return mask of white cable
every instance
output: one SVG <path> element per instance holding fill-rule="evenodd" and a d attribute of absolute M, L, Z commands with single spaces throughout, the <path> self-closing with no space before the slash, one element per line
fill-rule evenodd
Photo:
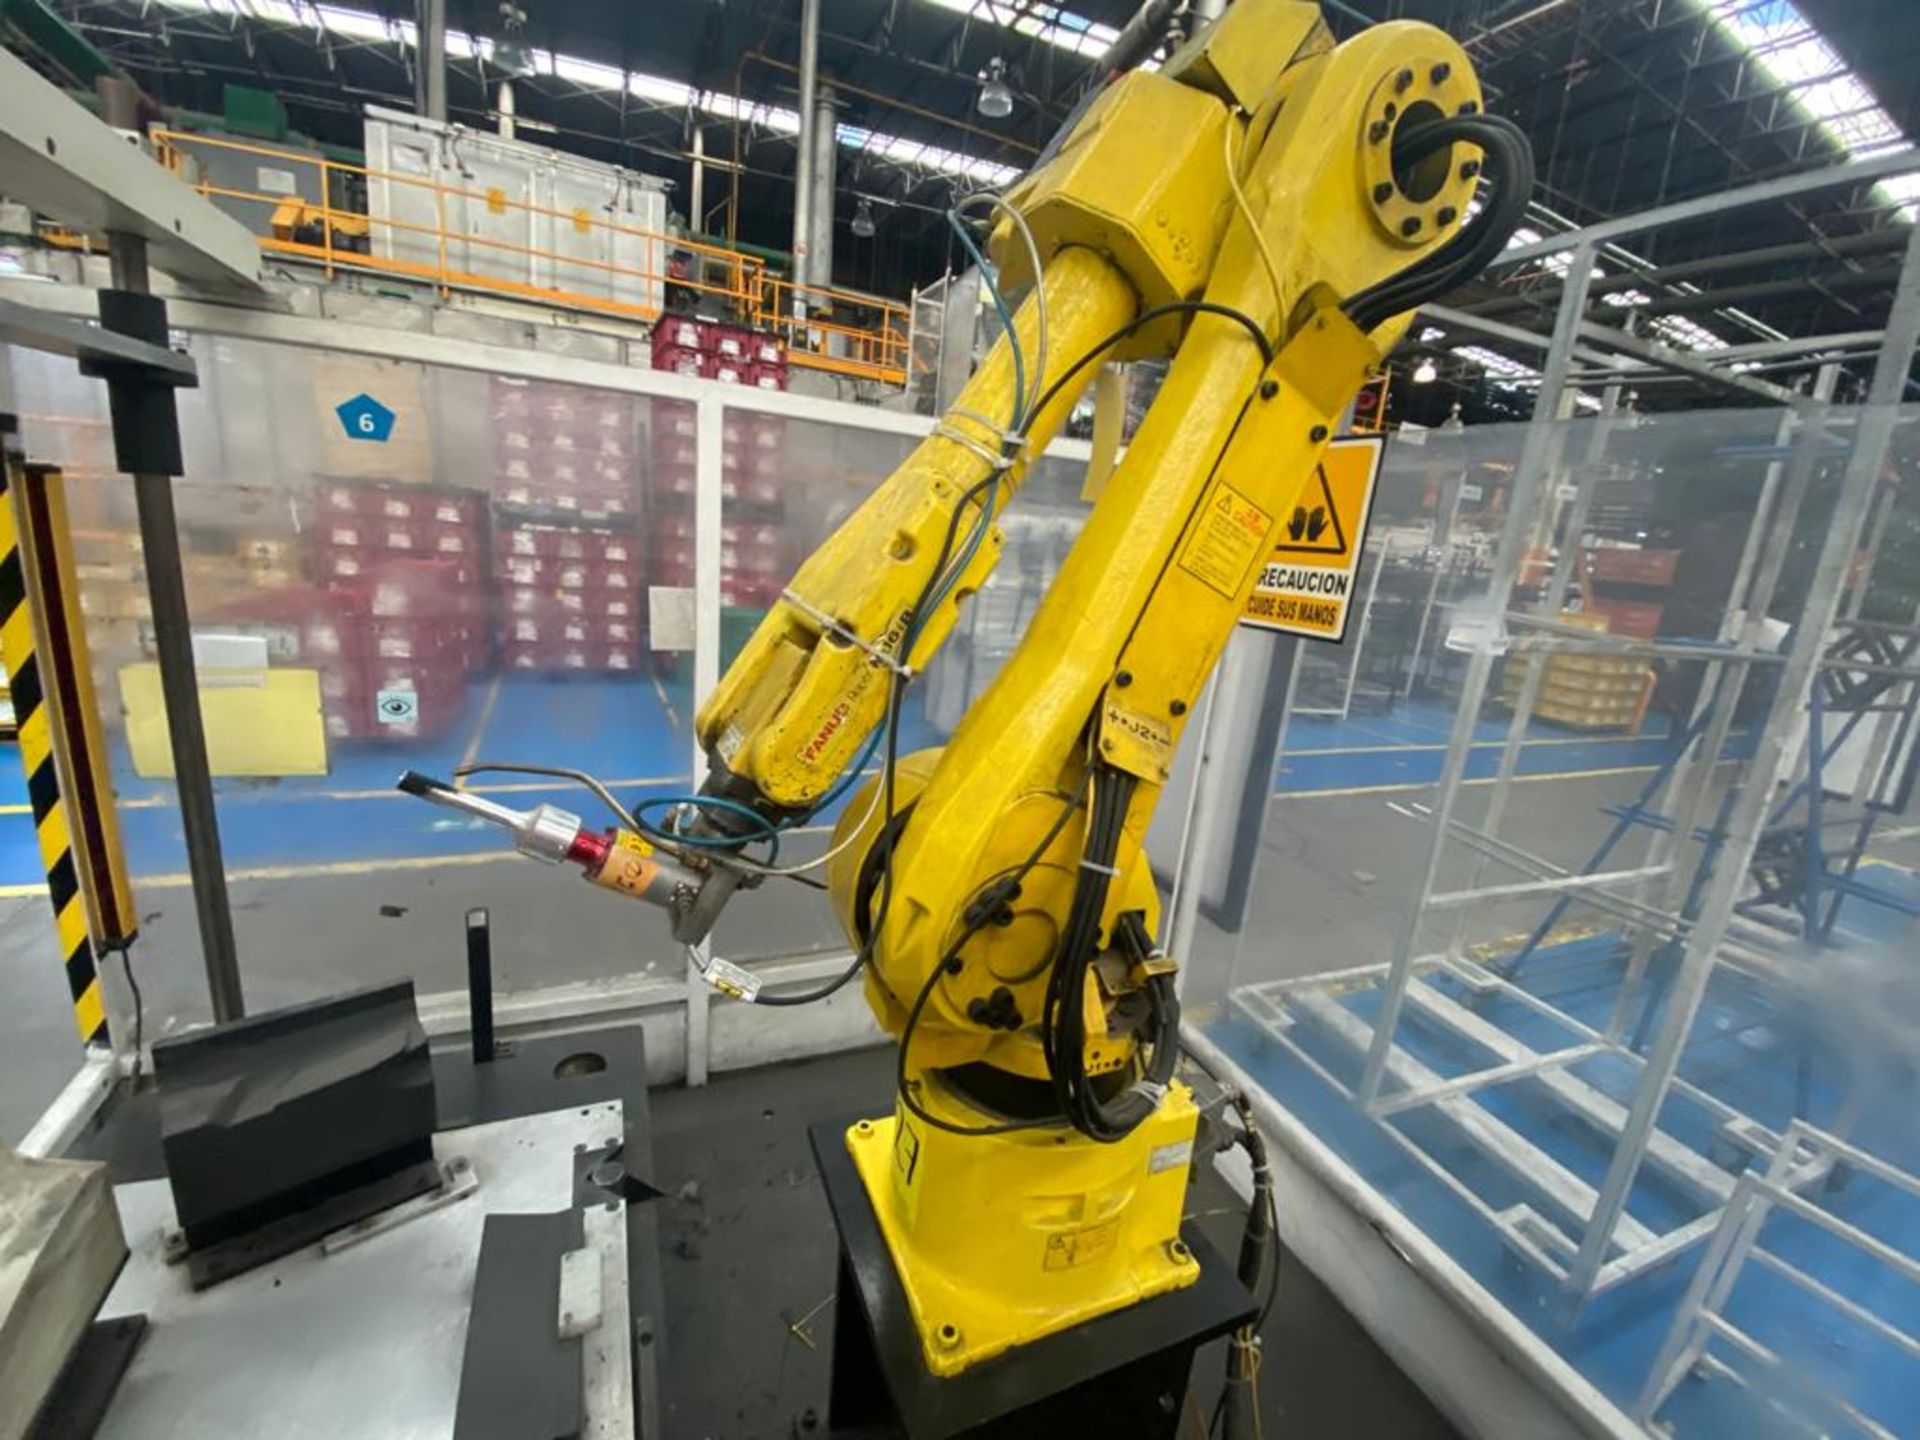
<path fill-rule="evenodd" d="M 765 866 L 753 861 L 733 861 L 756 873 L 776 877 L 784 877 L 798 875 L 820 868 L 854 844 L 861 836 L 874 814 L 879 809 L 885 789 L 885 766 L 878 773 L 866 811 L 843 839 L 815 859 L 791 866 Z"/>
<path fill-rule="evenodd" d="M 1238 210 L 1248 225 L 1273 291 L 1276 307 L 1275 324 L 1284 323 L 1286 316 L 1286 307 L 1278 268 L 1249 202 L 1239 182 L 1233 142 L 1237 126 L 1235 116 L 1230 113 L 1223 131 L 1223 150 L 1227 180 Z"/>
<path fill-rule="evenodd" d="M 600 780 L 584 771 L 570 768 L 499 762 L 479 762 L 458 767 L 453 773 L 456 780 L 484 772 L 528 774 L 569 780 L 591 791 L 631 830 L 642 833 L 645 829 L 628 809 L 620 803 Z"/>
<path fill-rule="evenodd" d="M 820 625 L 826 631 L 866 654 L 877 663 L 888 668 L 905 680 L 911 679 L 913 671 L 893 655 L 881 649 L 877 643 L 868 641 L 790 589 L 782 589 L 780 599 Z"/>
<path fill-rule="evenodd" d="M 992 192 L 979 192 L 962 199 L 953 207 L 956 215 L 977 204 L 987 203 L 1006 216 L 1020 233 L 1028 251 L 1032 271 L 1036 308 L 1036 361 L 1030 387 L 1031 392 L 1022 408 L 1024 418 L 1029 418 L 1043 391 L 1048 351 L 1048 318 L 1039 247 L 1028 222 L 1004 197 Z"/>
<path fill-rule="evenodd" d="M 1019 229 L 1033 267 L 1033 308 L 1035 312 L 1035 361 L 1031 394 L 1021 407 L 1021 420 L 1029 420 L 1046 383 L 1046 289 L 1041 282 L 1041 248 L 1022 214 L 999 195 L 982 192 L 954 205 L 954 214 L 982 202 L 993 205 Z M 758 876 L 804 876 L 808 870 L 817 870 L 860 839 L 887 791 L 887 767 L 883 763 L 864 813 L 836 846 L 795 866 L 767 866 L 733 853 L 725 861 Z M 642 829 L 630 810 L 616 801 L 607 787 L 584 771 L 541 766 L 469 766 L 458 774 L 469 774 L 474 770 L 521 770 L 527 774 L 547 774 L 585 785 L 630 829 Z M 828 626 L 869 654 L 888 664 L 903 681 L 911 671 L 829 619 Z M 968 411 L 959 411 L 960 418 L 979 423 L 1009 447 L 1026 444 L 1024 439 Z M 789 590 L 780 597 L 815 620 L 826 618 Z M 972 449 L 986 449 L 961 432 L 948 432 L 947 438 Z M 995 454 L 988 463 L 1001 470 L 1012 467 L 1014 458 Z M 982 507 L 981 523 L 991 517 L 991 503 Z"/>

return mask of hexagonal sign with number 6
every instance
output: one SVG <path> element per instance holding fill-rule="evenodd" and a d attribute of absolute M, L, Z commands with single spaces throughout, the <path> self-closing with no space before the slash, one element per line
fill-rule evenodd
<path fill-rule="evenodd" d="M 396 418 L 393 411 L 364 392 L 336 406 L 336 411 L 346 435 L 350 439 L 383 443 L 390 439 Z"/>

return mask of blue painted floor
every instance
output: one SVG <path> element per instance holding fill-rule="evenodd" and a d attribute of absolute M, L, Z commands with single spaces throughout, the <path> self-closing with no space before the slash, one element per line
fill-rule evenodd
<path fill-rule="evenodd" d="M 1910 1119 L 1919 1100 L 1910 1030 L 1897 1021 L 1878 1039 L 1873 1020 L 1842 996 L 1862 986 L 1856 962 L 1908 970 L 1913 959 L 1910 924 L 1883 907 L 1857 906 L 1844 921 L 1868 948 L 1804 992 L 1770 989 L 1737 974 L 1716 975 L 1685 1054 L 1682 1077 L 1778 1130 L 1796 1113 L 1831 1126 L 1850 1073 L 1868 1074 L 1866 1111 L 1852 1133 L 1859 1144 L 1910 1171 L 1920 1166 L 1920 1130 Z M 1635 1404 L 1700 1252 L 1626 1284 L 1570 1316 L 1551 1281 L 1514 1257 L 1474 1209 L 1416 1164 L 1343 1097 L 1237 1011 L 1212 1032 L 1254 1077 L 1459 1262 L 1508 1309 L 1624 1409 Z M 1920 1364 L 1875 1334 L 1753 1265 L 1735 1288 L 1727 1314 L 1813 1378 L 1905 1435 L 1920 1434 Z M 1912 1333 L 1920 1333 L 1920 1289 L 1805 1223 L 1784 1216 L 1761 1232 L 1765 1246 Z M 1604 1024 L 1625 959 L 1617 937 L 1602 935 L 1541 950 L 1521 974 L 1528 989 L 1587 1024 Z M 1591 1184 L 1599 1185 L 1612 1149 L 1526 1080 L 1480 1091 L 1481 1104 Z M 1778 1430 L 1779 1419 L 1727 1382 L 1689 1379 L 1661 1411 L 1680 1437 L 1741 1437 L 1779 1433 L 1857 1433 L 1820 1415 L 1810 1430 Z M 1832 1210 L 1910 1255 L 1920 1253 L 1920 1200 L 1856 1175 L 1827 1198 Z M 1395 1119 L 1496 1209 L 1534 1195 L 1418 1110 Z M 1455 986 L 1452 995 L 1539 1049 L 1572 1044 L 1574 1034 L 1507 998 L 1477 999 Z M 1648 1173 L 1630 1194 L 1628 1213 L 1658 1232 L 1701 1214 L 1700 1203 Z M 1444 1076 L 1482 1067 L 1490 1061 L 1437 1030 L 1409 1021 L 1399 1031 L 1403 1047 Z M 1707 1155 L 1728 1154 L 1706 1109 L 1678 1096 L 1663 1111 L 1662 1127 Z M 1350 1086 L 1359 1064 L 1346 1048 L 1301 1015 L 1291 1033 L 1296 1042 Z M 1625 1064 L 1588 1062 L 1572 1072 L 1624 1102 L 1634 1074 Z M 1877 881 L 1920 897 L 1920 874 L 1881 865 Z M 1371 1022 L 1378 991 L 1347 994 L 1340 1002 Z M 1790 1379 L 1772 1393 L 1792 1406 L 1808 1403 Z M 1879 976 L 1911 998 L 1911 974 Z M 1578 1224 L 1553 1216 L 1572 1235 Z"/>
<path fill-rule="evenodd" d="M 1276 793 L 1307 794 L 1394 786 L 1417 787 L 1438 782 L 1456 712 L 1452 703 L 1418 699 L 1401 702 L 1387 713 L 1339 717 L 1298 715 L 1289 721 L 1276 774 Z M 1665 716 L 1649 715 L 1642 735 L 1593 735 L 1538 720 L 1529 725 L 1517 772 L 1524 775 L 1562 774 L 1656 765 L 1671 757 L 1674 745 Z M 1504 718 L 1479 720 L 1467 772 L 1472 780 L 1495 775 L 1508 727 Z"/>
<path fill-rule="evenodd" d="M 444 777 L 465 759 L 567 764 L 611 780 L 625 800 L 682 792 L 691 780 L 691 704 L 686 683 L 641 678 L 548 680 L 514 677 L 473 683 L 457 721 L 434 739 L 336 742 L 328 776 L 264 781 L 224 780 L 216 784 L 223 841 L 230 870 L 328 865 L 478 852 L 500 845 L 496 829 L 392 793 L 393 780 L 405 767 Z M 1296 717 L 1289 726 L 1274 779 L 1276 793 L 1312 795 L 1432 784 L 1440 775 L 1453 709 L 1440 701 L 1411 701 L 1382 716 Z M 1658 765 L 1673 749 L 1661 717 L 1649 717 L 1649 732 L 1641 737 L 1588 736 L 1543 723 L 1531 727 L 1519 764 L 1523 775 L 1566 774 Z M 185 871 L 184 844 L 171 782 L 139 779 L 122 750 L 113 761 L 130 868 L 136 877 Z M 23 807 L 17 814 L 0 810 L 0 888 L 37 884 L 41 877 L 16 751 L 0 765 L 0 804 Z M 512 784 L 515 805 L 550 800 L 590 812 L 571 787 L 502 776 L 475 778 L 476 789 Z M 1494 774 L 1506 728 L 1501 721 L 1484 721 L 1479 728 L 1468 774 L 1476 779 Z M 902 753 L 940 740 L 911 701 L 902 723 Z"/>
<path fill-rule="evenodd" d="M 474 681 L 457 720 L 431 739 L 335 741 L 326 777 L 215 781 L 221 836 L 230 873 L 420 858 L 498 850 L 503 838 L 498 828 L 401 795 L 392 787 L 408 767 L 444 779 L 460 764 L 492 761 L 560 765 L 586 770 L 606 780 L 628 806 L 648 798 L 685 792 L 691 784 L 691 707 L 686 685 L 642 679 L 514 678 Z M 117 740 L 112 763 L 128 865 L 135 879 L 186 871 L 184 839 L 171 779 L 140 779 Z M 0 805 L 17 805 L 18 812 L 0 811 L 0 887 L 38 885 L 43 880 L 16 746 L 0 758 Z M 508 774 L 475 776 L 471 785 L 521 809 L 547 800 L 600 821 L 594 797 L 568 784 Z M 936 742 L 915 705 L 902 714 L 901 752 Z M 839 812 L 836 805 L 820 819 L 826 824 Z"/>

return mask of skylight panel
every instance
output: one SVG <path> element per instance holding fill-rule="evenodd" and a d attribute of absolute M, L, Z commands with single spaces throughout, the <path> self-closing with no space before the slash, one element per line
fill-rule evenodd
<path fill-rule="evenodd" d="M 703 92 L 671 79 L 623 71 L 603 63 L 543 50 L 529 50 L 526 55 L 536 75 L 554 76 L 587 89 L 628 92 L 639 98 L 671 106 L 695 106 L 717 118 L 751 124 L 783 135 L 798 135 L 801 120 L 794 110 L 711 91 Z M 159 0 L 173 10 L 248 16 L 269 23 L 316 30 L 358 40 L 416 44 L 417 29 L 411 20 L 393 20 L 345 6 L 314 4 L 306 0 Z M 1020 169 L 956 151 L 844 125 L 836 133 L 841 145 L 988 185 L 1004 187 L 1018 177 Z M 1033 32 L 1059 45 L 1054 33 L 1073 34 L 1089 53 L 1102 53 L 1118 32 L 1046 5 L 1028 7 L 1043 29 Z M 493 40 L 450 29 L 446 33 L 446 53 L 451 57 L 492 59 Z M 1010 5 L 982 6 L 1006 17 L 994 23 L 1010 24 L 1017 14 Z M 951 9 L 971 11 L 974 0 L 928 0 Z"/>
<path fill-rule="evenodd" d="M 1034 3 L 1019 5 L 983 0 L 924 0 L 929 4 L 954 14 L 963 15 L 1034 38 L 1076 54 L 1092 58 L 1103 54 L 1118 37 L 1118 30 L 1048 4 Z"/>
<path fill-rule="evenodd" d="M 1780 83 L 1834 144 L 1855 160 L 1911 148 L 1911 142 L 1870 90 L 1792 0 L 1699 0 L 1724 32 L 1746 48 L 1766 73 Z M 1877 183 L 1875 191 L 1883 200 L 1898 206 L 1903 217 L 1913 221 L 1920 196 L 1920 178 L 1910 174 Z"/>

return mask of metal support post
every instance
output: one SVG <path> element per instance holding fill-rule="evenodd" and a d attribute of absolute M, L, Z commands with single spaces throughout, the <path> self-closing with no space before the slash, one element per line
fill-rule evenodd
<path fill-rule="evenodd" d="M 489 910 L 481 907 L 468 910 L 465 919 L 471 1051 L 475 1065 L 491 1063 L 496 1057 L 490 919 Z"/>
<path fill-rule="evenodd" d="M 725 407 L 717 399 L 696 401 L 694 546 L 695 616 L 693 707 L 696 714 L 718 683 L 721 635 L 721 537 Z M 686 1083 L 690 1088 L 706 1084 L 710 1058 L 710 1011 L 715 992 L 704 976 L 714 943 L 710 935 L 686 950 Z M 695 789 L 708 760 L 697 736 L 693 737 L 690 763 Z"/>
<path fill-rule="evenodd" d="M 832 283 L 837 157 L 837 99 L 831 87 L 821 86 L 817 93 L 809 162 L 812 173 L 809 192 L 809 228 L 805 282 L 816 290 L 830 290 Z"/>
<path fill-rule="evenodd" d="M 1787 743 L 1791 716 L 1803 706 L 1841 603 L 1842 591 L 1890 450 L 1900 402 L 1920 335 L 1920 229 L 1912 232 L 1866 403 L 1858 417 L 1853 444 L 1802 617 L 1745 784 L 1730 819 L 1717 866 L 1684 954 L 1595 1208 L 1564 1286 L 1572 1297 L 1589 1293 L 1606 1256 L 1705 993 L 1719 943 L 1746 880 L 1746 868 L 1777 787 L 1795 758 Z M 1750 639 L 1762 615 L 1749 620 Z"/>
<path fill-rule="evenodd" d="M 107 375 L 116 449 L 123 465 L 131 468 L 148 586 L 157 659 L 212 1011 L 218 1023 L 241 1018 L 245 1012 L 202 718 L 172 484 L 179 467 L 179 430 L 171 387 L 112 370 Z M 164 310 L 148 299 L 149 283 L 145 241 L 137 236 L 116 232 L 109 237 L 113 292 L 102 293 L 103 323 L 131 316 L 159 331 L 140 338 L 165 344 Z"/>
<path fill-rule="evenodd" d="M 691 125 L 690 148 L 692 158 L 689 189 L 689 227 L 696 235 L 705 232 L 705 184 L 706 176 L 704 127 L 697 123 Z"/>
<path fill-rule="evenodd" d="M 1488 593 L 1495 616 L 1504 612 L 1548 492 L 1544 482 L 1561 429 L 1558 414 L 1573 359 L 1574 344 L 1592 277 L 1594 246 L 1584 243 L 1575 249 L 1566 279 L 1532 419 L 1514 475 L 1509 512 Z M 1420 892 L 1423 901 L 1409 913 L 1393 956 L 1356 1097 L 1364 1108 L 1373 1108 L 1386 1072 L 1426 912 L 1425 899 L 1435 892 L 1494 659 L 1491 636 L 1472 652 L 1439 786 L 1428 855 Z"/>
<path fill-rule="evenodd" d="M 1594 496 L 1606 445 L 1620 398 L 1619 386 L 1610 384 L 1604 392 L 1602 414 L 1593 421 L 1583 462 L 1578 469 L 1571 505 L 1562 510 L 1561 480 L 1567 422 L 1572 420 L 1575 407 L 1574 391 L 1562 391 L 1555 415 L 1563 424 L 1557 428 L 1542 484 L 1553 496 L 1542 538 L 1550 548 L 1556 529 L 1563 536 L 1547 590 L 1535 610 L 1547 621 L 1558 621 L 1564 608 Z M 1520 692 L 1516 695 L 1483 825 L 1486 834 L 1497 838 L 1536 704 L 1550 666 L 1551 642 L 1533 647 L 1527 656 Z M 1448 954 L 1459 955 L 1469 915 L 1462 909 L 1449 941 Z M 1476 860 L 1470 887 L 1480 885 L 1484 872 L 1484 860 Z"/>
<path fill-rule="evenodd" d="M 813 133 L 817 120 L 817 63 L 821 0 L 802 0 L 797 68 L 800 133 L 797 137 L 794 168 L 795 196 L 792 245 L 794 292 L 792 296 L 792 313 L 797 320 L 805 320 L 807 307 L 798 287 L 805 284 L 811 272 L 809 249 L 812 237 L 813 179 L 811 160 Z"/>
<path fill-rule="evenodd" d="M 1814 407 L 1801 407 L 1783 415 L 1775 440 L 1782 448 L 1799 435 L 1799 445 L 1788 464 L 1770 464 L 1730 593 L 1717 639 L 1745 651 L 1757 648 L 1813 475 L 1821 430 Z M 1692 719 L 1708 731 L 1697 749 L 1679 754 L 1669 794 L 1675 798 L 1671 828 L 1654 836 L 1649 848 L 1649 859 L 1676 861 L 1674 869 L 1650 903 L 1667 912 L 1692 908 L 1681 897 L 1692 898 L 1718 850 L 1718 840 L 1708 837 L 1691 883 L 1683 879 L 1676 858 L 1695 832 L 1751 671 L 1744 665 L 1739 676 L 1731 675 L 1728 661 L 1706 665 Z M 1607 1035 L 1616 1042 L 1623 1035 L 1639 1001 L 1657 937 L 1645 931 L 1637 939 L 1608 1021 Z M 1828 365 L 1817 376 L 1811 398 L 1820 408 L 1832 401 L 1838 370 Z M 1731 790 L 1722 809 L 1733 801 Z"/>
<path fill-rule="evenodd" d="M 516 94 L 512 77 L 508 76 L 500 81 L 497 92 L 498 132 L 502 138 L 511 140 L 516 138 Z"/>
<path fill-rule="evenodd" d="M 446 39 L 446 0 L 416 0 L 417 45 L 416 54 L 416 106 L 418 113 L 431 120 L 444 122 L 447 118 L 445 45 Z"/>
<path fill-rule="evenodd" d="M 1423 650 L 1427 644 L 1441 585 L 1452 566 L 1454 555 L 1454 537 L 1469 469 L 1464 461 L 1461 468 L 1446 484 L 1435 511 L 1435 532 L 1428 548 L 1435 557 L 1408 665 L 1406 681 L 1401 693 L 1403 699 L 1411 699 L 1417 686 Z"/>
<path fill-rule="evenodd" d="M 1354 635 L 1339 714 L 1343 722 L 1349 718 L 1353 698 L 1360 672 L 1365 648 L 1369 635 L 1378 588 L 1385 565 L 1385 556 L 1376 555 L 1373 559 L 1365 600 Z"/>

